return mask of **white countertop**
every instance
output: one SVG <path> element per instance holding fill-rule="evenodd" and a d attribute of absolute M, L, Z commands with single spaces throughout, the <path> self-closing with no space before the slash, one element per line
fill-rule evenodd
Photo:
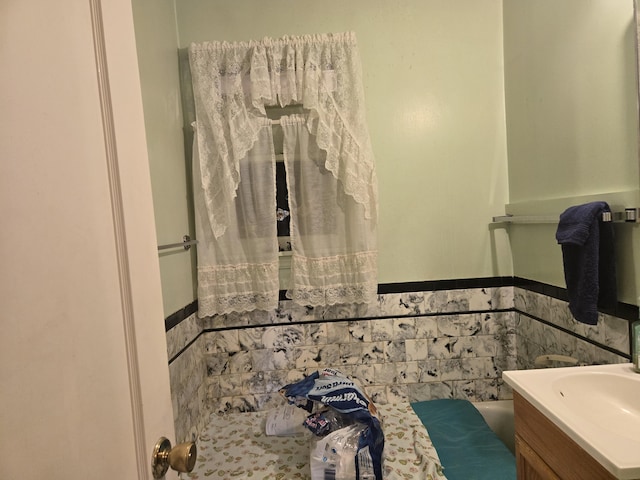
<path fill-rule="evenodd" d="M 615 476 L 621 480 L 640 479 L 640 429 L 633 426 L 640 426 L 640 374 L 633 372 L 632 364 L 622 364 L 509 371 L 503 372 L 503 378 L 511 387 L 546 416 L 564 432 Z"/>

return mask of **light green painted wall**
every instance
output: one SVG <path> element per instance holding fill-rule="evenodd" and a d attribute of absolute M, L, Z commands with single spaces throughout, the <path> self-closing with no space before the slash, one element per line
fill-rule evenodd
<path fill-rule="evenodd" d="M 510 203 L 525 201 L 625 191 L 638 188 L 638 114 L 635 100 L 637 93 L 636 74 L 635 29 L 632 0 L 509 0 L 504 3 L 505 69 L 505 86 L 508 138 Z"/>
<path fill-rule="evenodd" d="M 133 7 L 145 119 L 158 245 L 181 242 L 183 235 L 192 233 L 190 209 L 191 199 L 187 184 L 183 135 L 177 48 L 177 33 L 173 0 L 132 0 Z M 173 313 L 195 300 L 195 283 L 193 276 L 195 265 L 195 249 L 188 252 L 181 248 L 161 251 L 159 255 L 165 317 Z"/>
<path fill-rule="evenodd" d="M 527 215 L 558 215 L 569 206 L 595 200 L 606 200 L 614 210 L 640 206 L 639 188 L 637 78 L 633 0 L 506 0 L 504 4 L 504 38 L 506 119 L 507 127 L 510 203 L 507 208 L 508 213 Z M 561 250 L 555 240 L 555 225 L 513 225 L 509 228 L 515 275 L 565 287 Z M 638 226 L 616 225 L 619 300 L 637 304 L 640 270 Z"/>
<path fill-rule="evenodd" d="M 581 4 L 571 12 L 582 22 L 595 16 L 597 25 L 552 33 L 542 29 L 540 42 L 550 37 L 537 76 L 553 67 L 557 80 L 572 73 L 579 56 L 564 43 L 584 29 L 597 40 L 591 47 L 599 50 L 611 41 L 603 29 L 622 23 L 625 31 L 611 39 L 617 51 L 587 77 L 572 77 L 575 84 L 561 95 L 572 100 L 573 108 L 558 119 L 540 111 L 523 111 L 524 126 L 509 125 L 509 178 L 507 171 L 507 144 L 505 108 L 514 109 L 514 98 L 528 99 L 527 109 L 535 105 L 535 98 L 522 89 L 530 83 L 526 73 L 521 84 L 503 84 L 504 57 L 509 71 L 523 61 L 514 51 L 521 27 L 510 28 L 513 9 L 550 2 L 558 13 L 562 7 L 557 0 L 505 0 L 507 51 L 503 57 L 503 2 L 499 0 L 362 0 L 313 2 L 309 0 L 248 0 L 242 1 L 174 0 L 133 0 L 145 109 L 159 243 L 174 243 L 191 229 L 180 107 L 177 50 L 192 41 L 258 39 L 262 37 L 352 30 L 357 33 L 363 66 L 368 119 L 377 163 L 380 194 L 380 283 L 508 275 L 517 275 L 564 287 L 560 249 L 553 238 L 555 226 L 511 226 L 510 239 L 505 228 L 489 225 L 491 217 L 509 211 L 516 213 L 547 214 L 589 197 L 579 195 L 625 192 L 606 196 L 614 206 L 639 205 L 637 192 L 639 179 L 636 145 L 637 117 L 631 25 L 613 5 L 631 4 L 631 0 L 570 0 Z M 179 250 L 160 256 L 166 315 L 174 312 L 194 300 L 193 255 Z M 638 227 L 621 226 L 625 229 L 618 237 L 623 300 L 637 304 L 640 264 Z M 550 123 L 557 138 L 572 140 L 552 158 L 539 129 Z M 618 92 L 606 102 L 590 91 L 592 83 L 618 82 Z M 604 104 L 604 113 L 590 119 L 582 110 L 587 104 Z M 602 14 L 583 9 L 600 2 L 613 6 Z M 616 151 L 606 156 L 602 146 L 613 138 Z M 505 106 L 505 91 L 510 103 Z"/>
<path fill-rule="evenodd" d="M 269 0 L 222 1 L 191 0 L 176 2 L 180 46 L 185 47 L 191 42 L 219 40 L 236 41 L 301 34 L 352 31 L 356 32 L 363 66 L 367 114 L 378 171 L 380 204 L 379 227 L 379 283 L 512 275 L 510 250 L 504 231 L 491 232 L 487 226 L 492 216 L 503 213 L 507 197 L 507 173 L 503 91 L 501 0 L 423 0 L 401 1 L 377 0 Z"/>

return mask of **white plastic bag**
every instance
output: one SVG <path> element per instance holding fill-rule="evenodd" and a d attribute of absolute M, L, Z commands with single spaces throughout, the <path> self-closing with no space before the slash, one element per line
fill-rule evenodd
<path fill-rule="evenodd" d="M 360 471 L 356 474 L 356 455 L 361 457 L 365 452 L 358 450 L 359 437 L 366 426 L 362 424 L 353 424 L 353 425 L 337 430 L 317 440 L 312 448 L 310 458 L 311 480 L 325 480 L 329 479 L 336 480 L 366 480 L 375 478 L 372 461 L 359 458 Z"/>
<path fill-rule="evenodd" d="M 362 389 L 336 369 L 325 369 L 320 372 L 316 372 L 295 383 L 284 386 L 280 391 L 290 404 L 296 405 L 311 413 L 316 404 L 331 408 L 346 417 L 355 424 L 334 431 L 318 441 L 312 448 L 311 462 L 312 480 L 362 480 L 369 479 L 382 480 L 382 455 L 384 447 L 384 436 L 375 405 Z"/>

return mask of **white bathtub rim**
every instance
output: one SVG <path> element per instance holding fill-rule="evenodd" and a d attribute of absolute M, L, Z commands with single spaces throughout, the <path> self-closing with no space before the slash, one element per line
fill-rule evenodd
<path fill-rule="evenodd" d="M 496 400 L 494 401 L 472 402 L 482 415 L 486 422 L 492 430 L 513 453 L 515 453 L 515 432 L 514 419 L 513 400 Z"/>

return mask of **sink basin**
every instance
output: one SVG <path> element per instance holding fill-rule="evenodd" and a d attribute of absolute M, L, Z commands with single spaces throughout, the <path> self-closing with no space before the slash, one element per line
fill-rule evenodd
<path fill-rule="evenodd" d="M 574 373 L 569 373 L 554 380 L 551 387 L 558 396 L 559 400 L 573 410 L 574 414 L 611 432 L 631 440 L 637 440 L 640 429 L 640 375 L 634 376 L 622 375 L 604 372 L 582 372 L 578 370 Z"/>
<path fill-rule="evenodd" d="M 555 424 L 610 472 L 615 477 L 623 480 L 640 478 L 640 391 L 640 374 L 635 373 L 630 364 L 623 364 L 536 369 L 532 370 L 505 371 L 502 378 L 517 392 Z"/>

